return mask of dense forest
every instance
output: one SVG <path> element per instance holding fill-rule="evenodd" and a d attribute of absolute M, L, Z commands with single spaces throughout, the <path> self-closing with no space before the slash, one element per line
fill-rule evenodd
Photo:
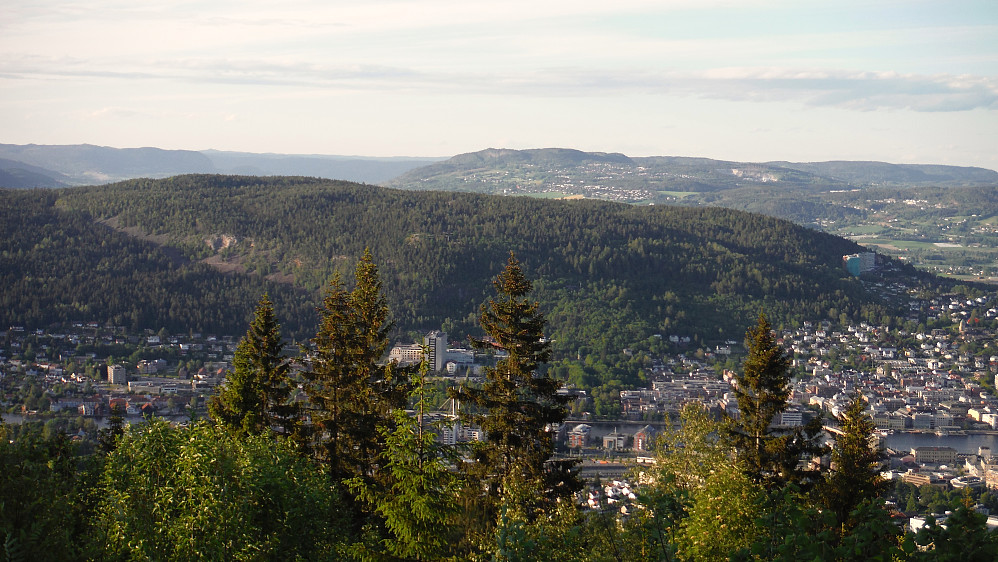
<path fill-rule="evenodd" d="M 307 295 L 289 286 L 270 283 L 257 276 L 223 276 L 210 266 L 169 255 L 163 248 L 114 231 L 96 221 L 87 213 L 56 207 L 58 191 L 0 191 L 0 247 L 0 281 L 5 289 L 0 294 L 0 324 L 39 327 L 71 321 L 97 321 L 136 330 L 165 328 L 176 333 L 200 332 L 237 333 L 235 326 L 247 320 L 259 295 L 267 290 L 290 319 L 314 317 L 314 300 Z"/>
<path fill-rule="evenodd" d="M 638 207 L 599 201 L 553 201 L 456 193 L 399 191 L 358 184 L 311 179 L 192 175 L 59 190 L 1 191 L 4 235 L 0 253 L 5 286 L 2 323 L 31 326 L 69 320 L 92 320 L 142 328 L 236 333 L 251 311 L 254 296 L 267 289 L 293 338 L 313 330 L 319 293 L 334 272 L 348 273 L 366 247 L 383 269 L 386 294 L 399 332 L 440 328 L 458 337 L 475 331 L 473 315 L 484 298 L 483 286 L 513 250 L 536 281 L 536 296 L 548 318 L 556 356 L 577 354 L 582 346 L 598 352 L 615 351 L 656 334 L 690 336 L 698 343 L 740 338 L 742 328 L 762 306 L 780 323 L 835 315 L 878 320 L 899 315 L 898 303 L 850 276 L 841 267 L 841 255 L 862 250 L 856 244 L 765 216 L 716 208 Z M 913 270 L 901 272 L 910 286 L 921 282 Z"/>

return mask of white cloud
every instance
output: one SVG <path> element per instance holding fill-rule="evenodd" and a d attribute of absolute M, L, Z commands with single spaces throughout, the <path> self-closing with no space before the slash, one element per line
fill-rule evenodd
<path fill-rule="evenodd" d="M 38 142 L 62 129 L 61 141 L 116 143 L 112 138 L 89 138 L 102 130 L 140 142 L 141 135 L 170 136 L 172 146 L 190 145 L 189 137 L 224 147 L 260 138 L 303 143 L 311 126 L 322 131 L 308 142 L 329 142 L 326 130 L 351 130 L 344 143 L 366 138 L 367 151 L 406 153 L 444 144 L 474 151 L 484 142 L 518 138 L 521 146 L 563 144 L 610 151 L 639 146 L 658 153 L 664 139 L 708 153 L 732 136 L 732 127 L 752 124 L 732 145 L 762 147 L 757 134 L 773 140 L 787 135 L 783 150 L 837 142 L 853 148 L 855 130 L 878 120 L 895 131 L 878 133 L 876 147 L 907 144 L 909 153 L 922 154 L 942 135 L 994 153 L 993 129 L 998 112 L 998 23 L 982 4 L 917 2 L 870 3 L 859 0 L 618 0 L 408 0 L 166 0 L 148 3 L 118 0 L 10 0 L 0 16 L 0 117 L 7 135 Z M 933 124 L 929 127 L 901 129 L 914 120 Z M 627 104 L 630 120 L 620 116 Z"/>
<path fill-rule="evenodd" d="M 70 57 L 50 58 L 26 56 L 0 61 L 0 75 L 30 79 L 92 79 L 173 81 L 206 87 L 212 84 L 234 84 L 264 86 L 408 92 L 436 94 L 543 96 L 578 97 L 629 94 L 656 95 L 680 95 L 711 99 L 772 102 L 785 101 L 855 110 L 906 109 L 917 111 L 963 111 L 977 108 L 998 109 L 998 77 L 941 74 L 933 75 L 905 74 L 892 71 L 863 71 L 767 67 L 728 67 L 694 71 L 565 67 L 499 71 L 460 69 L 448 72 L 393 65 L 307 62 L 289 56 L 260 59 L 220 58 L 160 59 L 137 64 L 116 60 L 101 65 Z"/>

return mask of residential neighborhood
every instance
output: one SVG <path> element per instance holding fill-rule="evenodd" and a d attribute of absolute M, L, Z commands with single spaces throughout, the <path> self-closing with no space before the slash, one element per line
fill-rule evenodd
<path fill-rule="evenodd" d="M 793 364 L 791 404 L 773 423 L 793 428 L 821 415 L 830 439 L 836 430 L 835 420 L 856 393 L 862 394 L 878 430 L 877 439 L 888 457 L 883 474 L 917 486 L 998 488 L 998 422 L 998 399 L 995 388 L 998 360 L 995 331 L 985 327 L 998 317 L 998 299 L 952 295 L 910 301 L 911 310 L 927 314 L 935 328 L 911 331 L 866 322 L 839 324 L 823 319 L 778 331 L 777 337 Z M 62 329 L 30 330 L 14 326 L 0 332 L 0 372 L 5 420 L 64 416 L 102 420 L 118 407 L 132 423 L 153 415 L 179 421 L 205 415 L 204 405 L 230 369 L 237 338 L 202 334 L 128 333 L 125 328 L 78 322 Z M 649 387 L 621 390 L 619 419 L 599 419 L 587 412 L 555 428 L 560 455 L 585 458 L 584 474 L 619 478 L 637 463 L 652 461 L 657 434 L 670 429 L 683 405 L 692 402 L 702 403 L 717 418 L 739 416 L 733 390 L 738 359 L 744 352 L 739 342 L 725 341 L 698 355 L 687 348 L 690 338 L 668 335 L 677 352 L 657 358 L 648 375 Z M 447 333 L 431 332 L 421 345 L 398 343 L 386 359 L 405 363 L 419 362 L 424 348 L 430 351 L 436 379 L 454 384 L 477 380 L 487 360 L 471 350 L 448 345 Z M 439 440 L 447 444 L 482 439 L 480 428 L 460 426 L 452 400 L 426 419 L 437 422 Z M 564 388 L 562 392 L 586 401 L 586 389 Z M 907 446 L 915 438 L 930 444 Z M 947 439 L 959 439 L 959 446 L 949 446 Z M 970 439 L 985 440 L 972 448 Z"/>

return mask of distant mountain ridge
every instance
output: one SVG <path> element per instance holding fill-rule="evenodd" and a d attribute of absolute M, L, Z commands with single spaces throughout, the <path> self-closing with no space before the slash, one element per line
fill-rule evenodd
<path fill-rule="evenodd" d="M 0 144 L 0 187 L 20 188 L 102 184 L 137 178 L 161 178 L 192 173 L 244 174 L 265 176 L 280 175 L 308 176 L 378 184 L 438 158 L 373 158 L 345 156 L 263 154 L 217 151 L 167 150 L 156 148 L 116 148 L 91 145 L 26 145 Z"/>
<path fill-rule="evenodd" d="M 206 173 L 215 171 L 212 162 L 199 152 L 182 150 L 165 150 L 157 148 L 127 148 L 121 149 L 88 145 L 19 145 L 1 144 L 0 157 L 29 164 L 56 174 L 62 174 L 75 184 L 99 184 L 130 177 L 166 177 L 183 173 L 195 172 Z"/>
<path fill-rule="evenodd" d="M 563 191 L 567 195 L 586 194 L 584 186 L 627 191 L 622 197 L 630 202 L 666 202 L 672 194 L 659 198 L 659 192 L 670 191 L 703 193 L 736 189 L 757 185 L 769 185 L 780 189 L 827 190 L 891 185 L 898 186 L 959 186 L 998 184 L 998 172 L 982 168 L 934 165 L 922 165 L 840 161 L 796 163 L 782 161 L 757 163 L 716 160 L 706 158 L 669 156 L 631 157 L 617 153 L 586 152 L 559 148 L 515 150 L 489 148 L 481 151 L 458 155 L 448 160 L 412 170 L 388 183 L 391 187 L 410 189 L 429 189 L 493 193 Z"/>
<path fill-rule="evenodd" d="M 0 144 L 0 187 L 54 187 L 100 184 L 142 177 L 159 178 L 192 173 L 210 173 L 269 176 L 302 176 L 344 180 L 407 189 L 506 193 L 552 191 L 574 184 L 568 195 L 594 196 L 577 185 L 601 179 L 608 188 L 632 192 L 619 199 L 632 202 L 668 202 L 672 196 L 657 193 L 665 191 L 708 193 L 759 185 L 810 190 L 850 189 L 877 186 L 959 186 L 998 185 L 998 171 L 972 167 L 855 161 L 836 161 L 797 163 L 782 161 L 754 163 L 674 156 L 631 157 L 620 153 L 588 152 L 567 148 L 550 148 L 519 150 L 492 148 L 446 158 L 372 157 L 308 154 L 304 155 L 218 151 L 168 150 L 157 148 L 115 148 L 91 145 L 28 145 Z"/>
<path fill-rule="evenodd" d="M 767 163 L 785 168 L 797 170 L 861 185 L 878 185 L 923 184 L 957 182 L 976 183 L 998 183 L 998 172 L 980 167 L 966 167 L 942 165 L 902 164 L 893 164 L 871 161 L 835 161 L 804 163 L 796 163 L 780 161 Z"/>
<path fill-rule="evenodd" d="M 48 187 L 64 187 L 70 184 L 69 178 L 56 172 L 28 164 L 20 161 L 0 158 L 0 186 L 15 188 Z"/>

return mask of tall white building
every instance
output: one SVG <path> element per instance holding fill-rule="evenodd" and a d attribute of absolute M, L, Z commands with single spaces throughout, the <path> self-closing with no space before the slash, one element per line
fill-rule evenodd
<path fill-rule="evenodd" d="M 444 371 L 447 358 L 447 333 L 439 331 L 431 331 L 424 339 L 424 344 L 427 348 L 428 355 L 427 361 L 431 369 L 435 372 Z"/>
<path fill-rule="evenodd" d="M 116 364 L 108 366 L 108 381 L 112 384 L 127 384 L 127 379 L 126 370 L 124 366 Z"/>

